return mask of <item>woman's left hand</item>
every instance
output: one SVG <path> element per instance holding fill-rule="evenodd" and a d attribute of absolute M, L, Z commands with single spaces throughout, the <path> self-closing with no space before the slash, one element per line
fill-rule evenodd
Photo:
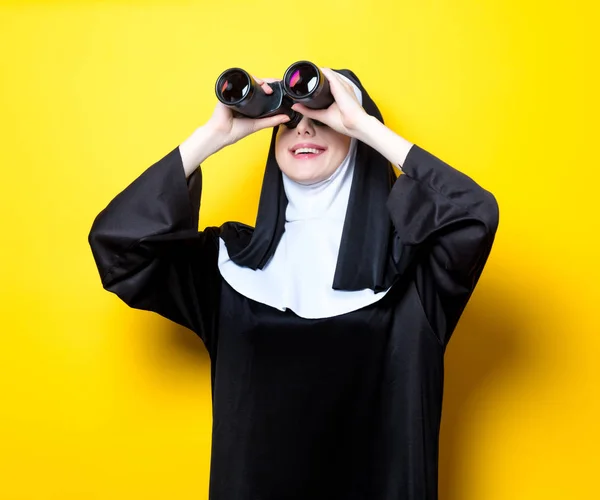
<path fill-rule="evenodd" d="M 321 70 L 329 82 L 330 89 L 335 101 L 327 109 L 319 110 L 314 110 L 298 103 L 293 105 L 292 109 L 309 118 L 317 120 L 321 122 L 340 133 L 344 134 L 351 137 L 357 137 L 360 133 L 369 116 L 362 107 L 357 98 L 351 85 L 342 78 L 334 71 L 328 68 L 321 68 Z"/>

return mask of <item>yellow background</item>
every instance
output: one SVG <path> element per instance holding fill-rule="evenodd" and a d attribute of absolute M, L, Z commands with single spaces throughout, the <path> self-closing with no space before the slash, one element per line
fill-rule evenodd
<path fill-rule="evenodd" d="M 244 1 L 202 2 L 132 1 L 89 2 L 0 2 L 0 496 L 1 500 L 192 499 L 207 498 L 211 423 L 209 363 L 201 342 L 192 333 L 151 313 L 133 311 L 102 289 L 86 238 L 94 216 L 128 183 L 183 140 L 209 117 L 214 105 L 214 80 L 223 69 L 236 65 L 262 77 L 281 77 L 288 64 L 305 57 L 322 66 L 353 69 L 379 104 L 389 127 L 470 175 L 496 195 L 501 209 L 500 231 L 483 277 L 448 348 L 440 463 L 440 500 L 598 499 L 600 374 L 596 368 L 600 351 L 598 246 L 598 185 L 597 15 L 587 2 L 572 1 L 559 5 L 533 0 L 479 1 L 475 0 L 288 2 Z M 201 227 L 235 219 L 253 224 L 270 131 L 263 131 L 213 156 L 204 165 L 205 186 Z"/>

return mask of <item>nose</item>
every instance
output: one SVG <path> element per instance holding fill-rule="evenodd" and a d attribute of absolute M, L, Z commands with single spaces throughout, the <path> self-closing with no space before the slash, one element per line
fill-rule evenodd
<path fill-rule="evenodd" d="M 301 120 L 296 127 L 297 135 L 304 135 L 315 136 L 315 126 L 311 119 L 305 116 L 303 116 Z"/>

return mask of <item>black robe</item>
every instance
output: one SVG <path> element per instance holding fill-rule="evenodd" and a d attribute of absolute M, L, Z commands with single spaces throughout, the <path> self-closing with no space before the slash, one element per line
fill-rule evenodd
<path fill-rule="evenodd" d="M 93 223 L 89 240 L 104 288 L 118 295 L 128 306 L 155 312 L 197 333 L 210 353 L 213 409 L 210 500 L 437 500 L 438 447 L 442 402 L 445 348 L 489 256 L 498 222 L 498 209 L 494 196 L 461 173 L 415 144 L 406 159 L 401 176 L 391 185 L 386 205 L 393 230 L 388 257 L 401 271 L 388 294 L 380 301 L 356 311 L 325 319 L 304 319 L 289 311 L 283 312 L 240 295 L 222 279 L 217 264 L 220 235 L 233 247 L 248 245 L 253 228 L 234 222 L 197 231 L 202 176 L 199 168 L 186 180 L 178 147 L 151 166 L 110 202 Z"/>

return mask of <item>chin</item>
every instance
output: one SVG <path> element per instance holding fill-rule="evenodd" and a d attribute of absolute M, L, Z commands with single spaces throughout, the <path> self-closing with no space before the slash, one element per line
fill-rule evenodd
<path fill-rule="evenodd" d="M 283 172 L 289 178 L 295 182 L 307 185 L 317 183 L 329 177 L 335 169 L 331 169 L 327 162 L 311 160 L 298 160 L 290 162 L 285 162 L 283 168 L 280 167 Z"/>
<path fill-rule="evenodd" d="M 297 169 L 292 169 L 288 170 L 282 170 L 288 178 L 297 183 L 307 185 L 313 184 L 319 182 L 327 177 L 322 172 L 308 171 L 300 171 Z"/>

